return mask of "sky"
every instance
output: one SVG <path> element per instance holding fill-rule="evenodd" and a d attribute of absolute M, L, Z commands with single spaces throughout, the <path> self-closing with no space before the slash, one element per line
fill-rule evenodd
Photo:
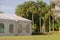
<path fill-rule="evenodd" d="M 30 0 L 0 0 L 0 10 L 7 14 L 15 14 L 15 10 L 18 5 L 28 1 Z M 45 2 L 49 4 L 50 1 L 48 0 L 42 0 Z M 34 1 L 36 0 L 32 0 Z"/>

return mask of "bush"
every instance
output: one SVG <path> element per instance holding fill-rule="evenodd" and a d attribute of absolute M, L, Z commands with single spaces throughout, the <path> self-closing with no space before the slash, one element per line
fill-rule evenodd
<path fill-rule="evenodd" d="M 33 26 L 33 30 L 36 30 L 37 28 L 37 24 L 34 24 Z"/>
<path fill-rule="evenodd" d="M 36 31 L 32 32 L 32 35 L 47 35 L 49 33 L 41 33 L 43 32 L 39 33 L 41 32 L 34 32 Z"/>

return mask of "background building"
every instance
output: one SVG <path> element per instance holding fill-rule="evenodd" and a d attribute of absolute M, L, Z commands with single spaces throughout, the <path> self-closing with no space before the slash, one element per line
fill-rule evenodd
<path fill-rule="evenodd" d="M 60 0 L 50 0 L 51 2 L 52 9 L 54 13 L 54 17 L 58 24 L 59 23 L 60 23 Z M 60 27 L 59 29 L 60 32 Z M 58 25 L 60 26 L 60 24 Z"/>

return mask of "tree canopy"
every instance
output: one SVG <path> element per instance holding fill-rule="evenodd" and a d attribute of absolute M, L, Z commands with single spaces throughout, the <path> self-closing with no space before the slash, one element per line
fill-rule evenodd
<path fill-rule="evenodd" d="M 36 1 L 38 2 L 31 1 L 27 1 L 29 2 L 24 2 L 24 3 L 17 6 L 16 11 L 16 15 L 21 16 L 28 19 L 32 20 L 32 22 L 35 22 L 33 24 L 37 25 L 37 29 L 38 28 L 41 26 L 39 25 L 43 26 L 47 26 L 46 27 L 48 26 L 46 25 L 51 26 L 53 18 L 53 11 L 51 9 L 51 5 L 49 5 L 42 1 Z M 41 20 L 41 21 L 40 22 L 40 20 Z M 43 28 L 43 27 L 42 26 L 42 28 Z"/>

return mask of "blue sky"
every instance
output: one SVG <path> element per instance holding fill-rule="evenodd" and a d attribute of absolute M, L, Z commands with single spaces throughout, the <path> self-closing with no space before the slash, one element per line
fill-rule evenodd
<path fill-rule="evenodd" d="M 25 2 L 30 0 L 0 0 L 0 10 L 7 14 L 15 14 L 15 10 L 17 5 L 24 3 Z M 49 0 L 43 0 L 44 2 L 49 3 Z M 34 1 L 35 0 L 33 0 L 33 1 Z"/>

